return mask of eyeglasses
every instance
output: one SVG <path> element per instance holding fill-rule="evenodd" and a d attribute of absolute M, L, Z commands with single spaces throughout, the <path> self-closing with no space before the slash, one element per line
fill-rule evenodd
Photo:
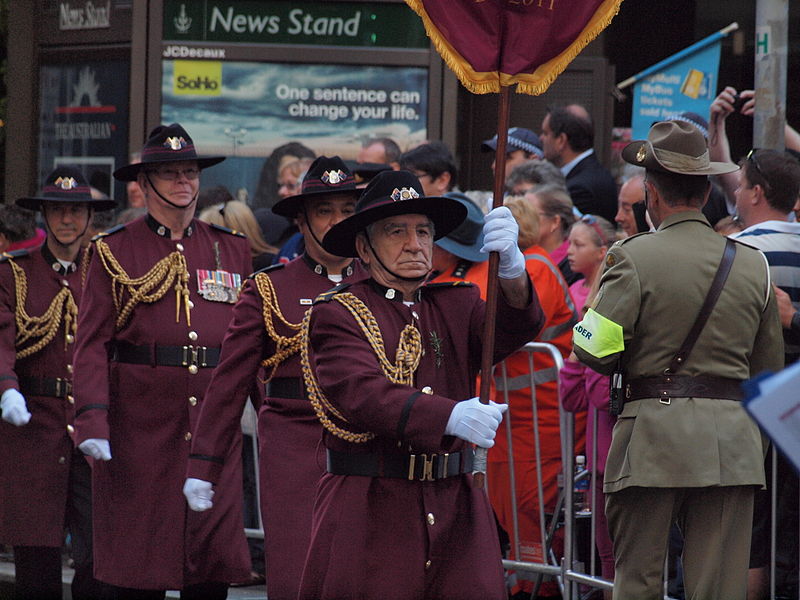
<path fill-rule="evenodd" d="M 764 183 L 764 187 L 767 188 L 769 187 L 769 182 L 767 178 L 764 174 L 757 160 L 757 152 L 760 150 L 757 148 L 753 148 L 747 153 L 746 160 L 752 163 L 758 175 L 760 176 Z M 750 182 L 755 185 L 752 181 Z"/>
<path fill-rule="evenodd" d="M 166 181 L 176 181 L 182 176 L 189 180 L 195 180 L 199 178 L 200 172 L 199 168 L 188 168 L 183 170 L 173 169 L 167 169 L 151 170 L 149 172 Z"/>

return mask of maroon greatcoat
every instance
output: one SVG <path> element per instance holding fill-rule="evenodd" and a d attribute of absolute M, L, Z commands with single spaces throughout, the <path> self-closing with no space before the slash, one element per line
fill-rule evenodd
<path fill-rule="evenodd" d="M 246 277 L 251 267 L 247 240 L 194 219 L 181 240 L 176 241 L 148 215 L 116 230 L 103 238 L 130 278 L 142 277 L 161 259 L 178 249 L 185 257 L 188 267 L 192 325 L 188 325 L 182 303 L 177 323 L 174 285 L 156 303 L 139 302 L 126 324 L 117 332 L 111 281 L 96 250 L 92 258 L 79 317 L 75 362 L 76 434 L 79 443 L 90 438 L 110 439 L 112 458 L 109 462 L 96 461 L 93 474 L 95 574 L 98 579 L 119 586 L 147 589 L 180 589 L 188 585 L 212 581 L 225 582 L 246 580 L 250 572 L 250 560 L 243 529 L 242 506 L 241 437 L 236 435 L 227 449 L 214 509 L 200 514 L 189 509 L 182 492 L 191 441 L 213 369 L 200 367 L 194 375 L 187 367 L 124 363 L 109 360 L 108 349 L 119 342 L 152 347 L 193 345 L 219 349 L 232 313 L 232 304 L 208 300 L 198 294 L 197 269 L 223 270 Z"/>
<path fill-rule="evenodd" d="M 320 445 L 322 428 L 309 401 L 303 397 L 287 398 L 268 395 L 259 412 L 260 501 L 264 528 L 267 589 L 270 600 L 296 599 L 311 532 L 311 517 L 317 482 L 324 471 L 325 457 Z M 232 321 L 224 341 L 221 361 L 212 378 L 192 445 L 188 476 L 214 482 L 218 491 L 224 454 L 237 434 L 250 386 L 257 375 L 261 361 L 276 354 L 277 345 L 266 331 L 263 313 L 264 300 L 252 278 L 247 283 L 234 310 Z M 257 277 L 268 277 L 274 286 L 281 312 L 289 323 L 299 324 L 314 298 L 334 286 L 322 267 L 304 255 L 287 264 L 270 268 Z M 303 387 L 299 352 L 281 361 L 272 380 L 286 385 L 292 381 L 303 396 Z M 345 274 L 348 281 L 365 277 L 365 272 L 355 260 Z M 274 318 L 273 322 L 279 335 L 289 337 L 298 333 Z"/>
<path fill-rule="evenodd" d="M 11 258 L 0 259 L 0 373 L 0 393 L 11 388 L 20 389 L 32 416 L 29 424 L 19 427 L 0 420 L 0 542 L 10 545 L 61 547 L 63 543 L 70 465 L 73 455 L 73 445 L 68 428 L 72 427 L 74 408 L 70 397 L 35 396 L 18 384 L 18 378 L 61 378 L 69 381 L 73 344 L 66 342 L 66 330 L 62 322 L 53 339 L 39 351 L 17 361 L 15 310 L 17 305 L 14 276 L 9 261 L 13 260 L 25 273 L 27 283 L 26 312 L 31 317 L 43 316 L 56 295 L 65 287 L 69 288 L 76 303 L 81 299 L 81 276 L 78 268 L 64 275 L 53 268 L 54 263 L 60 265 L 44 246 L 30 251 L 19 251 Z"/>
<path fill-rule="evenodd" d="M 485 491 L 472 488 L 471 473 L 427 482 L 399 478 L 333 475 L 327 472 L 320 481 L 314 508 L 312 538 L 301 587 L 300 599 L 423 599 L 498 600 L 506 598 L 496 526 Z M 352 293 L 367 305 L 379 325 L 388 359 L 393 364 L 400 333 L 405 325 L 414 323 L 419 330 L 424 351 L 413 386 L 390 383 L 379 366 L 376 355 L 348 309 L 333 299 L 313 306 L 310 336 L 311 364 L 321 389 L 348 421 L 349 430 L 374 432 L 377 438 L 362 444 L 350 443 L 325 431 L 324 440 L 327 448 L 346 454 L 370 453 L 394 454 L 455 452 L 463 449 L 467 443 L 443 433 L 455 402 L 474 396 L 474 383 L 480 364 L 485 305 L 472 285 L 435 284 L 421 287 L 415 305 L 406 307 L 399 292 L 393 294 L 370 279 L 353 284 L 343 291 Z M 527 310 L 512 309 L 500 296 L 494 361 L 498 361 L 537 335 L 544 318 L 534 291 Z"/>

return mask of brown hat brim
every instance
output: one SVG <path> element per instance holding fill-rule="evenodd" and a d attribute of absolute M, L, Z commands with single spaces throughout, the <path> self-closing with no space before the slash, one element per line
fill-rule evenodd
<path fill-rule="evenodd" d="M 682 155 L 675 155 L 678 160 L 672 160 L 668 152 L 654 148 L 650 140 L 635 140 L 626 145 L 623 149 L 621 155 L 626 162 L 652 171 L 690 175 L 704 176 L 713 175 L 720 175 L 737 171 L 739 167 L 732 163 L 716 162 L 698 157 L 685 157 L 681 160 Z"/>
<path fill-rule="evenodd" d="M 356 213 L 333 226 L 323 238 L 322 243 L 325 250 L 337 256 L 354 257 L 358 255 L 355 244 L 357 234 L 371 224 L 387 217 L 408 214 L 423 214 L 430 218 L 434 225 L 434 240 L 444 237 L 461 224 L 467 216 L 467 208 L 456 200 L 450 198 L 429 196 L 395 202 L 386 202 Z"/>

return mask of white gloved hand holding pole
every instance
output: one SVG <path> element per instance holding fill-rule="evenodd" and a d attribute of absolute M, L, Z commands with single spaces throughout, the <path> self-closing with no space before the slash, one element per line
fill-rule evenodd
<path fill-rule="evenodd" d="M 183 493 L 187 500 L 189 507 L 194 511 L 201 512 L 212 508 L 213 504 L 212 500 L 214 493 L 210 482 L 195 478 L 187 478 L 183 487 Z"/>
<path fill-rule="evenodd" d="M 11 388 L 3 391 L 0 401 L 0 408 L 3 420 L 15 426 L 22 426 L 27 424 L 31 418 L 31 414 L 28 410 L 24 396 L 16 389 Z"/>
<path fill-rule="evenodd" d="M 519 227 L 511 211 L 505 205 L 492 210 L 486 215 L 483 229 L 484 241 L 481 251 L 488 253 L 495 251 L 499 254 L 498 276 L 502 279 L 515 279 L 525 272 L 525 258 L 518 246 Z"/>
<path fill-rule="evenodd" d="M 109 461 L 112 457 L 111 454 L 109 441 L 105 439 L 90 438 L 80 443 L 78 447 L 83 453 L 97 460 Z"/>
<path fill-rule="evenodd" d="M 506 404 L 498 404 L 491 400 L 488 404 L 482 404 L 479 398 L 474 398 L 456 403 L 450 416 L 444 434 L 455 436 L 484 448 L 492 448 L 496 432 L 508 407 Z"/>

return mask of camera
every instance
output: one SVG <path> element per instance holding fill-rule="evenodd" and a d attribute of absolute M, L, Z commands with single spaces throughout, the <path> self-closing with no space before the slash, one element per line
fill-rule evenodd
<path fill-rule="evenodd" d="M 745 102 L 745 99 L 743 98 L 738 94 L 737 93 L 734 97 L 733 104 L 732 102 L 734 112 L 740 112 Z"/>

